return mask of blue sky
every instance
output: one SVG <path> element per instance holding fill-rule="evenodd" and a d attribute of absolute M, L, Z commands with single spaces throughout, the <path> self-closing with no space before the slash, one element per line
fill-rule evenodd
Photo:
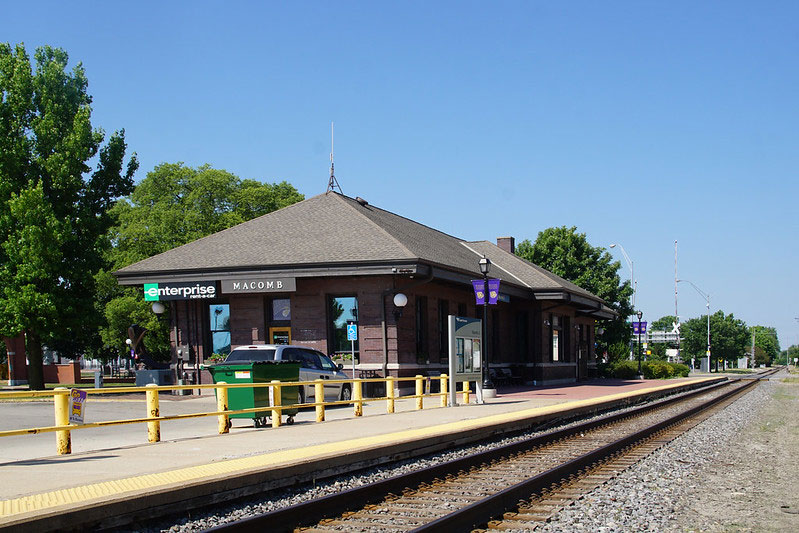
<path fill-rule="evenodd" d="M 789 1 L 551 2 L 63 2 L 6 3 L 0 22 L 0 40 L 25 43 L 30 53 L 43 43 L 61 47 L 86 68 L 94 101 L 93 123 L 109 132 L 125 127 L 130 148 L 140 158 L 139 180 L 159 162 L 208 163 L 246 178 L 290 182 L 308 197 L 326 191 L 331 121 L 335 123 L 335 173 L 345 193 L 467 240 L 480 240 L 509 235 L 534 240 L 540 230 L 553 226 L 576 226 L 595 247 L 621 243 L 633 261 L 638 285 L 637 305 L 650 321 L 674 312 L 674 240 L 677 244 L 678 274 L 711 295 L 711 312 L 720 309 L 752 324 L 777 327 L 782 347 L 799 342 L 797 262 L 799 135 L 798 3 Z M 680 283 L 678 309 L 682 319 L 703 315 L 706 301 L 688 285 Z M 630 276 L 626 262 L 617 247 L 613 252 Z"/>

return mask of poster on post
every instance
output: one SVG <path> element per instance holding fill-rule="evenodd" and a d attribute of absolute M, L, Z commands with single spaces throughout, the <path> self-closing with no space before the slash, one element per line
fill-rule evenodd
<path fill-rule="evenodd" d="M 83 424 L 84 420 L 85 406 L 87 396 L 87 392 L 84 390 L 73 388 L 70 392 L 69 419 L 70 424 L 74 423 L 77 424 Z"/>

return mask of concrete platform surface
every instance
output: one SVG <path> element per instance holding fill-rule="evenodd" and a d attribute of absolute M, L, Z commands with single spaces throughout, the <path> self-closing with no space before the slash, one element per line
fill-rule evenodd
<path fill-rule="evenodd" d="M 189 436 L 151 444 L 113 446 L 113 440 L 104 441 L 105 448 L 60 456 L 52 455 L 12 460 L 0 464 L 0 479 L 6 480 L 0 487 L 0 527 L 16 516 L 28 515 L 109 498 L 124 496 L 128 492 L 155 491 L 171 485 L 191 483 L 203 478 L 296 463 L 422 437 L 434 437 L 439 433 L 467 432 L 491 424 L 566 410 L 582 405 L 645 394 L 705 381 L 710 378 L 688 378 L 671 380 L 600 380 L 559 387 L 523 387 L 500 389 L 498 396 L 483 403 L 441 408 L 437 398 L 426 399 L 424 410 L 415 410 L 415 400 L 397 400 L 395 414 L 385 414 L 385 401 L 366 403 L 363 417 L 352 417 L 352 407 L 328 408 L 326 422 L 316 423 L 314 410 L 300 411 L 294 425 L 253 429 L 249 420 L 236 420 L 229 434 L 221 435 Z M 194 412 L 214 410 L 213 399 L 198 398 L 181 402 L 192 407 Z M 162 434 L 169 434 L 169 424 L 179 424 L 183 421 L 162 422 Z M 91 429 L 72 432 L 73 441 L 78 441 L 83 433 L 95 431 Z M 146 425 L 136 424 L 138 428 L 146 441 Z M 54 452 L 55 433 L 48 433 L 48 437 Z M 206 419 L 214 429 L 217 418 L 211 417 Z"/>

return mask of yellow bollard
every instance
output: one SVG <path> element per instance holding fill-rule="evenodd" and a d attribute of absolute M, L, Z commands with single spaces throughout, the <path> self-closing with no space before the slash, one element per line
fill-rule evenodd
<path fill-rule="evenodd" d="M 279 380 L 271 380 L 272 385 L 271 389 L 272 395 L 272 405 L 273 407 L 271 416 L 272 420 L 272 427 L 276 428 L 280 427 L 282 420 L 282 411 L 280 408 L 282 405 L 282 390 Z M 278 407 L 278 409 L 274 409 L 274 407 Z"/>
<path fill-rule="evenodd" d="M 422 410 L 423 406 L 424 396 L 423 398 L 424 390 L 423 391 L 424 385 L 423 376 L 417 374 L 415 377 L 416 391 L 415 389 L 416 401 L 416 410 Z"/>
<path fill-rule="evenodd" d="M 217 411 L 228 411 L 228 387 L 221 386 L 216 388 L 217 396 Z M 228 433 L 231 426 L 229 417 L 227 414 L 218 415 L 218 434 L 224 434 Z M 227 383 L 221 380 L 217 385 L 224 385 Z"/>
<path fill-rule="evenodd" d="M 448 377 L 446 374 L 442 374 L 439 379 L 440 379 L 440 390 L 441 394 L 440 399 L 440 406 L 445 408 L 448 404 Z"/>
<path fill-rule="evenodd" d="M 463 385 L 463 402 L 468 405 L 470 401 L 470 393 L 469 382 L 464 380 Z"/>
<path fill-rule="evenodd" d="M 324 402 L 325 398 L 324 393 L 324 380 L 318 379 L 314 381 L 315 394 L 316 414 L 316 422 L 323 422 L 325 419 L 325 409 Z"/>
<path fill-rule="evenodd" d="M 362 379 L 354 379 L 353 382 L 353 390 L 354 412 L 354 416 L 359 417 L 363 415 L 362 387 Z"/>
<path fill-rule="evenodd" d="M 69 398 L 68 389 L 64 387 L 59 387 L 55 389 L 55 393 L 53 397 L 54 403 L 55 425 L 60 426 L 65 426 L 69 425 Z M 60 455 L 71 454 L 71 434 L 69 430 L 56 431 L 57 453 Z M 65 391 L 63 394 L 57 391 Z"/>
<path fill-rule="evenodd" d="M 387 413 L 391 414 L 395 412 L 395 389 L 394 384 L 395 378 L 389 375 L 386 379 L 387 405 Z"/>
<path fill-rule="evenodd" d="M 146 399 L 148 415 L 148 418 L 158 418 L 160 415 L 159 405 L 158 386 L 154 384 L 147 384 L 146 388 L 151 390 L 146 390 Z M 148 431 L 148 441 L 152 443 L 160 441 L 160 421 L 157 420 L 147 421 Z"/>

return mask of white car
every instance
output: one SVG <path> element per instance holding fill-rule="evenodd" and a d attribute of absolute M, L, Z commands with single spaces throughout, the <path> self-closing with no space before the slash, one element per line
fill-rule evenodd
<path fill-rule="evenodd" d="M 343 365 L 337 365 L 326 355 L 316 350 L 307 347 L 291 345 L 260 344 L 256 345 L 240 346 L 232 350 L 226 359 L 224 363 L 234 363 L 260 361 L 299 361 L 300 365 L 299 377 L 300 381 L 313 381 L 317 379 L 330 380 L 344 380 L 351 379 L 342 371 Z M 351 385 L 347 383 L 326 383 L 324 387 L 325 395 L 324 401 L 335 401 L 340 400 L 347 401 L 351 400 Z M 313 385 L 306 385 L 299 388 L 299 403 L 304 403 L 308 400 L 315 398 L 315 390 Z"/>

